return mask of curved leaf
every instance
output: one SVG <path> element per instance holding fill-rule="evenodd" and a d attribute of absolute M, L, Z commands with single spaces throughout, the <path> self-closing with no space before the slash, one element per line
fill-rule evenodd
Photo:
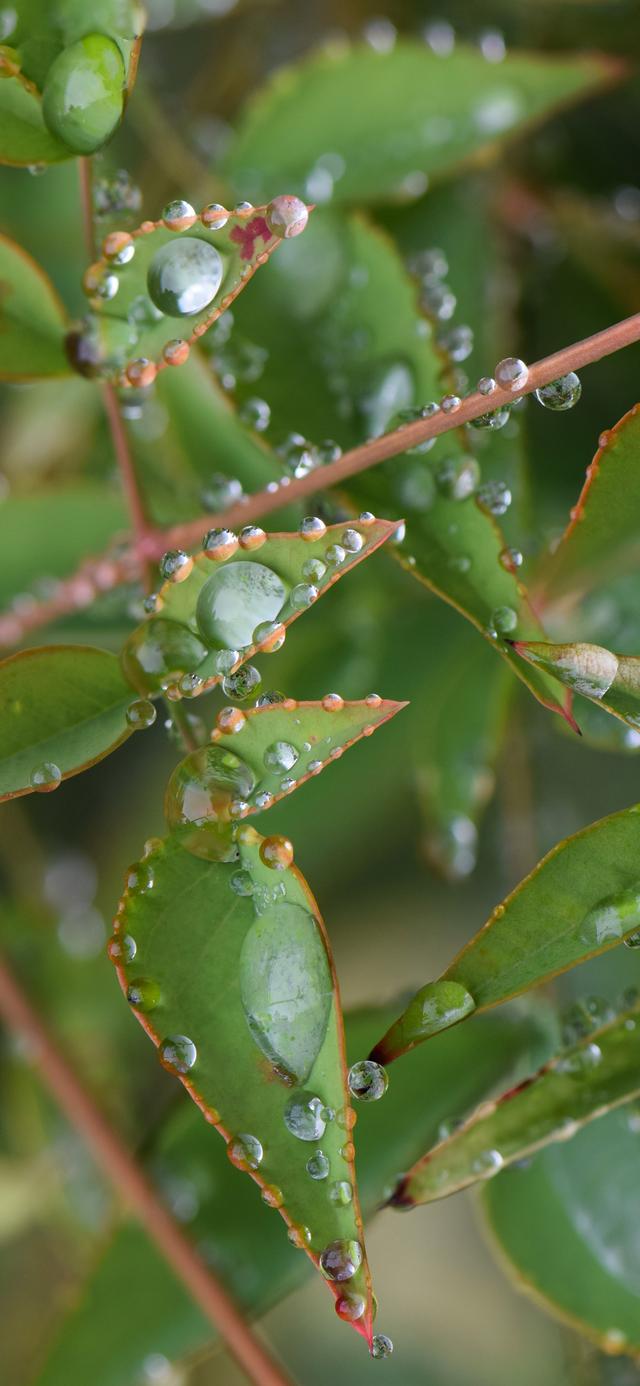
<path fill-rule="evenodd" d="M 236 832 L 236 861 L 211 862 L 190 854 L 172 837 L 156 843 L 147 857 L 131 869 L 117 919 L 113 950 L 132 960 L 117 962 L 119 979 L 142 1025 L 206 1117 L 225 1139 L 230 1159 L 249 1174 L 285 1220 L 291 1234 L 317 1266 L 333 1245 L 355 1244 L 350 1272 L 328 1281 L 337 1299 L 347 1290 L 363 1297 L 363 1313 L 353 1324 L 371 1342 L 372 1300 L 349 1131 L 353 1123 L 346 1078 L 343 1028 L 337 985 L 327 937 L 315 902 L 302 876 L 291 866 L 276 870 L 262 860 L 272 841 L 243 826 Z M 307 1161 L 320 1146 L 330 1163 L 330 1187 L 309 1175 Z M 184 1062 L 173 1057 L 181 1037 L 192 1051 Z"/>
<path fill-rule="evenodd" d="M 636 1110 L 623 1108 L 588 1126 L 566 1145 L 553 1146 L 536 1157 L 528 1168 L 510 1170 L 489 1184 L 483 1199 L 494 1248 L 503 1266 L 542 1307 L 590 1338 L 606 1352 L 640 1354 L 640 1268 L 637 1229 L 640 1212 L 640 1192 L 637 1179 L 638 1115 Z"/>
<path fill-rule="evenodd" d="M 0 662 L 0 702 L 3 714 L 0 723 L 0 800 L 39 790 L 54 790 L 61 781 L 92 766 L 121 744 L 141 722 L 130 721 L 127 714 L 135 699 L 131 688 L 123 678 L 117 656 L 94 647 L 64 645 L 29 649 Z M 154 720 L 153 707 L 148 704 L 142 711 L 148 726 Z"/>
<path fill-rule="evenodd" d="M 127 1223 L 118 1228 L 88 1278 L 81 1298 L 64 1320 L 33 1386 L 118 1386 L 134 1377 L 140 1363 L 153 1351 L 174 1360 L 210 1344 L 213 1332 L 140 1227 Z M 220 1142 L 214 1141 L 197 1111 L 188 1103 L 170 1117 L 150 1155 L 150 1170 L 169 1203 L 186 1215 L 188 1230 L 241 1305 L 253 1315 L 260 1315 L 296 1287 L 310 1270 L 309 1261 L 287 1244 L 277 1217 L 260 1203 L 250 1182 L 238 1178 Z M 359 1181 L 365 1216 L 371 1216 L 382 1203 L 390 1183 L 436 1135 L 440 1122 L 464 1110 L 514 1069 L 530 1063 L 530 1049 L 545 1051 L 547 1040 L 539 1016 L 502 1014 L 485 1018 L 475 1028 L 451 1031 L 433 1053 L 419 1052 L 396 1072 L 382 1104 L 371 1104 L 362 1111 L 358 1127 Z M 374 1037 L 393 1016 L 390 1008 L 366 1008 L 345 1017 L 349 1056 L 354 1062 L 367 1052 Z M 108 1332 L 110 1353 L 101 1351 L 102 1332 Z"/>
<path fill-rule="evenodd" d="M 228 531 L 213 531 L 221 539 L 209 550 L 196 555 L 190 568 L 187 562 L 177 574 L 188 573 L 182 581 L 166 581 L 155 598 L 153 615 L 136 630 L 123 649 L 123 662 L 128 679 L 143 692 L 172 684 L 181 692 L 197 695 L 218 683 L 226 673 L 239 668 L 257 650 L 269 653 L 281 647 L 287 627 L 358 562 L 369 556 L 395 532 L 394 522 L 370 519 L 326 527 L 320 520 L 305 539 L 302 533 L 267 534 L 252 525 L 238 537 Z M 181 684 L 181 676 L 187 676 L 187 685 Z"/>
<path fill-rule="evenodd" d="M 487 148 L 552 113 L 556 106 L 577 100 L 611 80 L 615 67 L 597 58 L 562 59 L 510 53 L 497 71 L 477 50 L 459 45 L 444 59 L 419 42 L 400 39 L 390 52 L 378 53 L 370 47 L 338 45 L 282 72 L 250 102 L 225 163 L 238 188 L 248 187 L 252 196 L 272 195 L 274 185 L 284 180 L 297 192 L 315 198 L 313 175 L 326 170 L 323 185 L 338 200 L 409 199 L 424 192 L 429 178 L 446 176 Z"/>
<path fill-rule="evenodd" d="M 164 368 L 180 366 L 188 357 L 190 348 L 238 297 L 257 269 L 264 264 L 286 236 L 298 235 L 305 228 L 308 211 L 300 201 L 284 196 L 262 207 L 241 206 L 233 212 L 217 206 L 212 215 L 206 206 L 199 215 L 187 203 L 178 203 L 178 215 L 155 221 L 146 220 L 133 232 L 112 231 L 104 238 L 102 257 L 86 270 L 83 285 L 92 311 L 80 330 L 70 338 L 69 352 L 80 373 L 111 378 L 123 386 L 148 386 Z M 294 230 L 284 224 L 280 209 L 297 217 Z"/>
<path fill-rule="evenodd" d="M 496 909 L 481 930 L 476 934 L 437 981 L 422 988 L 373 1051 L 372 1057 L 384 1064 L 465 1017 L 501 1003 L 610 948 L 638 932 L 640 925 L 640 805 L 600 820 L 556 846 Z"/>
<path fill-rule="evenodd" d="M 514 648 L 522 658 L 550 673 L 562 684 L 585 697 L 633 728 L 640 728 L 640 658 L 615 654 L 601 646 L 588 643 L 556 644 L 529 642 L 514 642 Z"/>
<path fill-rule="evenodd" d="M 69 374 L 70 368 L 64 350 L 64 333 L 66 329 L 66 316 L 64 308 L 46 274 L 23 249 L 5 236 L 0 235 L 0 379 L 21 380 Z"/>
<path fill-rule="evenodd" d="M 515 1161 L 522 1161 L 551 1143 L 571 1139 L 585 1124 L 640 1095 L 640 1028 L 638 1024 L 639 996 L 632 1007 L 601 1028 L 591 1032 L 579 1043 L 552 1060 L 535 1075 L 491 1102 L 482 1104 L 461 1127 L 426 1154 L 403 1176 L 390 1201 L 394 1206 L 409 1207 L 440 1199 L 492 1176 Z"/>
<path fill-rule="evenodd" d="M 18 166 L 36 166 L 42 164 L 49 164 L 73 157 L 72 151 L 49 132 L 43 120 L 41 98 L 33 86 L 22 81 L 19 74 L 9 76 L 0 73 L 0 163 Z"/>

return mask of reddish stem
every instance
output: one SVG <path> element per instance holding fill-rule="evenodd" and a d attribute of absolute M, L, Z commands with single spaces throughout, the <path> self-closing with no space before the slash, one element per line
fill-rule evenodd
<path fill-rule="evenodd" d="M 291 1386 L 291 1380 L 273 1360 L 264 1345 L 254 1335 L 223 1285 L 200 1257 L 191 1243 L 169 1213 L 114 1130 L 109 1125 L 60 1052 L 6 963 L 0 957 L 0 1015 L 9 1028 L 23 1036 L 48 1088 L 69 1120 L 85 1140 L 100 1168 L 120 1193 L 149 1236 L 205 1315 L 218 1330 L 227 1347 L 252 1382 L 259 1386 Z"/>

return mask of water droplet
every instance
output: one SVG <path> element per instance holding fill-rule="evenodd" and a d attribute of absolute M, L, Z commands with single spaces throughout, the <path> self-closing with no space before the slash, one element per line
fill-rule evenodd
<path fill-rule="evenodd" d="M 239 544 L 240 548 L 246 551 L 252 551 L 262 546 L 265 542 L 267 538 L 266 532 L 258 526 L 252 525 L 247 525 L 241 530 L 239 536 Z"/>
<path fill-rule="evenodd" d="M 560 1057 L 555 1061 L 556 1072 L 569 1075 L 578 1078 L 597 1066 L 602 1058 L 602 1051 L 596 1043 L 587 1043 L 568 1054 Z"/>
<path fill-rule="evenodd" d="M 344 707 L 344 700 L 339 693 L 329 693 L 323 697 L 322 702 L 323 709 L 329 712 L 336 712 L 341 711 Z"/>
<path fill-rule="evenodd" d="M 340 1283 L 352 1279 L 362 1264 L 362 1249 L 358 1241 L 350 1239 L 340 1239 L 332 1242 L 324 1248 L 319 1259 L 320 1268 L 327 1279 L 331 1281 Z"/>
<path fill-rule="evenodd" d="M 242 484 L 239 479 L 231 477 L 221 473 L 213 473 L 202 490 L 200 496 L 201 502 L 206 509 L 214 512 L 222 511 L 239 502 L 243 494 Z"/>
<path fill-rule="evenodd" d="M 165 314 L 174 317 L 188 316 L 201 312 L 213 302 L 222 282 L 224 270 L 223 260 L 216 248 L 205 241 L 189 236 L 183 236 L 162 246 L 153 256 L 147 274 L 147 289 L 153 304 Z"/>
<path fill-rule="evenodd" d="M 220 675 L 226 675 L 230 673 L 240 658 L 240 654 L 238 650 L 220 650 L 215 657 L 215 666 L 216 672 Z"/>
<path fill-rule="evenodd" d="M 306 1169 L 310 1176 L 315 1180 L 323 1180 L 328 1177 L 330 1170 L 330 1161 L 322 1150 L 317 1150 L 308 1160 L 306 1164 Z"/>
<path fill-rule="evenodd" d="M 498 1173 L 504 1164 L 504 1158 L 498 1150 L 494 1149 L 490 1149 L 480 1153 L 476 1159 L 472 1162 L 472 1168 L 473 1172 L 483 1178 L 489 1178 Z"/>
<path fill-rule="evenodd" d="M 165 553 L 160 561 L 159 567 L 162 578 L 171 582 L 180 583 L 188 577 L 193 567 L 193 559 L 185 552 L 181 550 L 170 550 Z"/>
<path fill-rule="evenodd" d="M 162 213 L 162 220 L 167 229 L 174 231 L 182 231 L 193 225 L 196 219 L 195 209 L 186 201 L 182 199 L 175 199 L 167 204 Z"/>
<path fill-rule="evenodd" d="M 306 609 L 316 601 L 319 595 L 317 587 L 311 584 L 301 583 L 295 585 L 291 592 L 291 604 L 298 610 L 302 610 Z"/>
<path fill-rule="evenodd" d="M 308 222 L 308 210 L 305 204 L 296 196 L 284 194 L 274 198 L 267 208 L 266 217 L 269 228 L 273 235 L 283 238 L 294 238 L 303 232 Z"/>
<path fill-rule="evenodd" d="M 231 805 L 239 800 L 245 802 L 255 786 L 255 777 L 249 766 L 235 754 L 221 746 L 213 744 L 197 750 L 183 760 L 174 770 L 169 780 L 165 798 L 165 813 L 169 826 L 174 829 L 194 828 L 198 830 L 185 836 L 185 844 L 192 853 L 207 860 L 231 861 L 237 859 L 237 848 L 233 842 L 231 820 Z"/>
<path fill-rule="evenodd" d="M 348 553 L 357 553 L 361 551 L 365 542 L 362 535 L 356 530 L 352 528 L 345 529 L 341 536 L 341 545 Z"/>
<path fill-rule="evenodd" d="M 142 693 L 158 691 L 172 677 L 177 678 L 185 672 L 192 672 L 207 654 L 207 648 L 188 628 L 178 623 L 160 617 L 146 621 L 129 637 L 122 654 L 123 668 L 128 681 Z"/>
<path fill-rule="evenodd" d="M 295 432 L 288 435 L 283 444 L 277 448 L 277 452 L 282 461 L 285 468 L 289 475 L 295 478 L 300 478 L 309 474 L 317 466 L 317 459 L 311 443 L 301 435 Z"/>
<path fill-rule="evenodd" d="M 288 1230 L 288 1239 L 292 1246 L 298 1249 L 303 1249 L 311 1243 L 312 1235 L 308 1227 L 301 1225 L 302 1226 L 292 1227 Z"/>
<path fill-rule="evenodd" d="M 232 874 L 229 884 L 233 892 L 240 896 L 247 897 L 252 896 L 254 889 L 254 883 L 250 874 L 247 870 L 242 869 Z"/>
<path fill-rule="evenodd" d="M 524 560 L 522 552 L 514 547 L 506 547 L 499 553 L 499 561 L 502 567 L 508 572 L 515 573 L 521 567 Z"/>
<path fill-rule="evenodd" d="M 481 506 L 495 516 L 504 515 L 511 504 L 512 494 L 506 483 L 496 480 L 491 480 L 481 485 L 476 494 L 476 500 Z"/>
<path fill-rule="evenodd" d="M 30 776 L 30 785 L 33 790 L 40 793 L 50 792 L 58 788 L 62 779 L 62 773 L 59 767 L 54 763 L 49 761 L 42 763 L 33 769 Z"/>
<path fill-rule="evenodd" d="M 363 1060 L 353 1065 L 350 1069 L 348 1075 L 348 1082 L 349 1090 L 354 1098 L 367 1102 L 379 1100 L 387 1091 L 389 1079 L 385 1069 L 379 1064 L 371 1060 Z"/>
<path fill-rule="evenodd" d="M 222 683 L 222 690 L 225 696 L 237 699 L 242 701 L 250 698 L 256 693 L 261 684 L 261 676 L 259 671 L 254 665 L 245 664 L 235 673 L 224 677 Z"/>
<path fill-rule="evenodd" d="M 143 861 L 130 866 L 126 874 L 126 887 L 129 892 L 133 894 L 140 894 L 148 892 L 153 888 L 154 882 L 154 874 L 153 869 L 150 863 Z"/>
<path fill-rule="evenodd" d="M 619 939 L 635 925 L 640 925 L 640 886 L 633 886 L 618 895 L 606 898 L 588 912 L 580 925 L 579 934 L 582 941 L 592 946 L 600 946 L 611 940 Z"/>
<path fill-rule="evenodd" d="M 478 382 L 477 389 L 480 394 L 487 396 L 493 393 L 497 387 L 497 381 L 492 377 L 482 377 Z"/>
<path fill-rule="evenodd" d="M 179 1035 L 169 1037 L 163 1040 L 159 1047 L 159 1057 L 162 1064 L 171 1074 L 183 1075 L 189 1072 L 196 1062 L 197 1055 L 196 1047 L 188 1036 Z"/>
<path fill-rule="evenodd" d="M 495 609 L 491 615 L 491 628 L 499 635 L 504 635 L 514 631 L 517 627 L 518 621 L 517 613 L 511 608 L 507 606 L 502 606 Z"/>
<path fill-rule="evenodd" d="M 153 980 L 144 977 L 133 979 L 127 988 L 126 995 L 127 1000 L 134 1008 L 146 1013 L 156 1009 L 161 999 L 160 986 Z"/>
<path fill-rule="evenodd" d="M 500 429 L 506 425 L 509 421 L 510 413 L 509 407 L 503 407 L 477 417 L 468 421 L 468 426 L 473 429 L 495 431 Z"/>
<path fill-rule="evenodd" d="M 238 538 L 234 532 L 225 528 L 215 528 L 208 531 L 203 537 L 203 553 L 210 559 L 217 562 L 224 562 L 236 552 L 239 542 Z"/>
<path fill-rule="evenodd" d="M 126 378 L 130 385 L 139 389 L 144 389 L 149 387 L 155 380 L 157 373 L 157 368 L 154 362 L 146 357 L 141 357 L 132 361 L 126 366 L 125 373 Z"/>
<path fill-rule="evenodd" d="M 129 704 L 126 711 L 126 722 L 133 730 L 147 729 L 155 723 L 156 717 L 156 710 L 152 702 L 147 699 L 136 699 Z"/>
<path fill-rule="evenodd" d="M 229 218 L 229 214 L 225 208 L 220 204 L 214 203 L 210 203 L 203 208 L 200 214 L 200 218 L 204 226 L 211 230 L 215 230 L 222 229 L 227 223 Z"/>
<path fill-rule="evenodd" d="M 480 468 L 476 459 L 469 455 L 444 459 L 439 465 L 436 472 L 436 481 L 439 489 L 449 500 L 465 500 L 474 493 L 480 480 Z"/>
<path fill-rule="evenodd" d="M 326 439 L 315 445 L 314 449 L 317 461 L 321 465 L 328 465 L 339 460 L 342 455 L 342 450 L 339 444 L 331 439 Z"/>
<path fill-rule="evenodd" d="M 452 361 L 460 363 L 467 359 L 472 353 L 474 348 L 474 333 L 470 326 L 464 324 L 452 327 L 446 331 L 439 333 L 437 341 L 440 348 L 446 352 Z"/>
<path fill-rule="evenodd" d="M 529 370 L 525 362 L 518 358 L 508 357 L 500 361 L 495 369 L 495 379 L 501 388 L 516 392 L 524 388 L 528 380 Z"/>
<path fill-rule="evenodd" d="M 377 1359 L 384 1359 L 389 1357 L 393 1352 L 393 1342 L 387 1335 L 381 1334 L 377 1334 L 373 1336 L 371 1348 L 371 1357 Z"/>
<path fill-rule="evenodd" d="M 322 538 L 326 533 L 326 526 L 322 519 L 316 516 L 308 516 L 303 519 L 300 525 L 299 532 L 301 537 L 308 541 L 314 541 Z"/>
<path fill-rule="evenodd" d="M 101 33 L 90 33 L 61 50 L 49 67 L 43 91 L 42 112 L 47 128 L 71 149 L 80 154 L 91 154 L 107 141 L 120 121 L 123 108 L 126 79 L 123 59 L 117 42 Z"/>
<path fill-rule="evenodd" d="M 293 864 L 294 852 L 293 846 L 289 839 L 281 835 L 275 835 L 263 839 L 260 848 L 260 857 L 265 865 L 277 870 L 284 870 Z"/>
<path fill-rule="evenodd" d="M 250 561 L 238 561 L 213 573 L 205 583 L 199 595 L 196 610 L 196 620 L 202 636 L 213 645 L 235 648 L 263 642 L 253 638 L 258 627 L 275 621 L 283 607 L 287 594 L 285 584 L 277 574 L 263 564 Z"/>
<path fill-rule="evenodd" d="M 286 631 L 285 626 L 274 621 L 264 621 L 257 626 L 253 633 L 253 643 L 264 653 L 271 653 L 276 652 L 285 644 Z"/>
<path fill-rule="evenodd" d="M 560 412 L 571 409 L 580 399 L 582 392 L 581 382 L 576 372 L 571 372 L 546 385 L 541 387 L 535 391 L 535 398 L 545 408 Z"/>
<path fill-rule="evenodd" d="M 268 1207 L 277 1209 L 282 1207 L 284 1203 L 284 1196 L 282 1190 L 276 1186 L 268 1185 L 263 1190 L 261 1196 L 263 1201 Z"/>
<path fill-rule="evenodd" d="M 443 397 L 440 403 L 440 407 L 444 413 L 448 414 L 456 412 L 461 407 L 461 398 L 454 394 L 448 394 Z"/>
<path fill-rule="evenodd" d="M 345 561 L 346 555 L 345 549 L 339 544 L 332 544 L 324 551 L 324 557 L 328 565 L 336 567 L 340 565 Z"/>
<path fill-rule="evenodd" d="M 624 940 L 625 946 L 632 949 L 640 948 L 640 931 L 628 935 Z"/>
<path fill-rule="evenodd" d="M 423 285 L 420 300 L 422 308 L 429 314 L 440 322 L 449 321 L 454 315 L 457 305 L 457 298 L 448 285 L 436 279 L 427 279 Z"/>
<path fill-rule="evenodd" d="M 267 769 L 280 770 L 291 770 L 299 758 L 299 753 L 295 746 L 285 741 L 276 741 L 266 748 L 264 755 L 264 762 Z"/>
<path fill-rule="evenodd" d="M 264 400 L 256 397 L 245 400 L 238 414 L 243 422 L 258 432 L 264 432 L 269 426 L 271 415 L 270 405 Z"/>
<path fill-rule="evenodd" d="M 137 944 L 131 935 L 125 934 L 115 934 L 109 941 L 107 945 L 107 954 L 111 962 L 115 965 L 122 965 L 132 962 L 135 958 L 137 951 Z"/>
<path fill-rule="evenodd" d="M 475 1000 L 462 985 L 453 981 L 444 980 L 430 983 L 420 989 L 407 1008 L 400 1022 L 403 1034 L 403 1042 L 415 1043 L 425 1036 L 450 1026 L 471 1013 L 475 1008 Z"/>
<path fill-rule="evenodd" d="M 292 1095 L 287 1104 L 284 1111 L 284 1121 L 287 1128 L 296 1138 L 305 1141 L 316 1141 L 322 1137 L 326 1128 L 326 1122 L 323 1105 L 320 1098 L 309 1092 L 301 1090 Z"/>
<path fill-rule="evenodd" d="M 264 1155 L 262 1144 L 256 1136 L 244 1133 L 230 1139 L 227 1148 L 227 1155 L 231 1162 L 238 1168 L 242 1170 L 257 1170 L 262 1162 Z"/>
<path fill-rule="evenodd" d="M 331 1202 L 338 1206 L 347 1206 L 353 1201 L 353 1188 L 350 1182 L 346 1180 L 340 1180 L 334 1182 L 329 1189 L 329 1197 Z"/>
<path fill-rule="evenodd" d="M 179 338 L 168 341 L 163 348 L 163 358 L 166 364 L 170 366 L 179 366 L 184 364 L 188 359 L 190 352 L 190 346 L 188 342 L 182 339 Z"/>
<path fill-rule="evenodd" d="M 355 1294 L 340 1295 L 336 1300 L 335 1305 L 336 1312 L 341 1319 L 347 1322 L 354 1322 L 361 1318 L 364 1314 L 366 1309 L 366 1301 L 362 1296 Z"/>

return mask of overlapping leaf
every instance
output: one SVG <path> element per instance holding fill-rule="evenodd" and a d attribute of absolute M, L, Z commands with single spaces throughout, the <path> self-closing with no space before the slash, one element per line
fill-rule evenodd
<path fill-rule="evenodd" d="M 418 41 L 399 40 L 391 51 L 381 53 L 364 45 L 338 45 L 280 73 L 248 106 L 225 163 L 238 188 L 250 187 L 250 196 L 270 196 L 283 179 L 297 193 L 314 198 L 317 190 L 341 200 L 357 201 L 412 198 L 424 192 L 429 178 L 446 176 L 487 148 L 550 114 L 558 106 L 581 98 L 613 79 L 615 67 L 597 58 L 554 58 L 510 53 L 497 70 L 476 50 L 459 45 L 443 58 Z"/>
<path fill-rule="evenodd" d="M 634 936 L 640 927 L 640 808 L 634 807 L 602 819 L 556 846 L 502 903 L 441 976 L 418 991 L 406 1010 L 376 1046 L 372 1056 L 385 1063 L 468 1016 L 498 1004 Z"/>
<path fill-rule="evenodd" d="M 111 231 L 104 240 L 102 257 L 86 271 L 83 282 L 92 311 L 80 330 L 69 337 L 69 355 L 81 374 L 107 376 L 126 386 L 148 386 L 160 370 L 181 365 L 188 357 L 190 346 L 228 309 L 260 265 L 264 264 L 286 236 L 300 233 L 283 226 L 277 205 L 294 204 L 302 231 L 308 214 L 300 201 L 284 198 L 260 207 L 245 206 L 229 213 L 223 207 L 203 208 L 199 217 L 187 203 L 171 204 L 164 219 L 144 222 L 133 233 Z"/>
<path fill-rule="evenodd" d="M 640 1095 L 640 1026 L 638 1022 L 639 996 L 633 1005 L 603 1027 L 588 1033 L 580 1042 L 545 1065 L 538 1073 L 492 1102 L 482 1104 L 465 1123 L 425 1155 L 402 1178 L 391 1199 L 394 1206 L 409 1207 L 442 1198 L 492 1176 L 515 1161 L 524 1160 L 551 1143 L 571 1139 L 585 1124 Z"/>
<path fill-rule="evenodd" d="M 143 7 L 134 0 L 70 0 L 54 7 L 45 0 L 30 0 L 9 12 L 3 35 L 7 41 L 0 55 L 0 163 L 31 166 L 57 162 L 80 153 L 90 153 L 106 142 L 121 119 L 127 94 L 134 81 L 144 17 Z"/>
<path fill-rule="evenodd" d="M 152 1351 L 174 1360 L 209 1344 L 213 1331 L 140 1228 L 128 1223 L 119 1228 L 90 1275 L 78 1304 L 64 1321 L 36 1381 L 39 1386 L 117 1386 L 134 1375 L 140 1364 Z M 436 1138 L 439 1123 L 468 1108 L 498 1082 L 545 1057 L 550 1040 L 541 1016 L 504 1014 L 485 1018 L 476 1028 L 451 1031 L 432 1053 L 421 1052 L 397 1070 L 382 1103 L 363 1107 L 357 1128 L 359 1181 L 365 1217 L 372 1215 L 380 1206 L 399 1170 L 408 1167 L 421 1149 Z M 257 1316 L 297 1286 L 310 1269 L 308 1260 L 288 1244 L 277 1216 L 263 1206 L 251 1181 L 240 1179 L 197 1111 L 189 1103 L 171 1117 L 150 1154 L 149 1169 L 166 1199 L 188 1214 L 187 1228 L 244 1309 Z M 377 1032 L 393 1017 L 389 1008 L 370 1008 L 345 1017 L 349 1057 L 353 1062 L 366 1053 Z M 109 1333 L 110 1354 L 101 1351 L 102 1333 Z"/>
<path fill-rule="evenodd" d="M 291 866 L 270 856 L 275 839 L 264 839 L 244 825 L 236 832 L 237 861 L 210 862 L 190 854 L 173 837 L 157 843 L 143 861 L 132 867 L 117 919 L 113 947 L 122 987 L 167 1067 L 179 1076 L 206 1118 L 224 1137 L 230 1159 L 256 1181 L 268 1203 L 279 1210 L 294 1241 L 324 1272 L 337 1300 L 344 1295 L 363 1302 L 353 1325 L 371 1342 L 372 1292 L 365 1252 L 350 1133 L 353 1121 L 346 1078 L 342 1016 L 328 941 L 315 902 L 302 876 Z M 307 1162 L 320 1148 L 329 1165 L 328 1180 L 312 1177 Z"/>
<path fill-rule="evenodd" d="M 123 678 L 117 655 L 87 646 L 60 646 L 29 649 L 4 660 L 0 665 L 0 703 L 3 711 L 0 726 L 0 798 L 7 799 L 35 790 L 44 792 L 57 788 L 61 780 L 90 767 L 120 745 L 137 727 L 151 724 L 155 716 L 152 704 L 137 699 Z"/>
<path fill-rule="evenodd" d="M 492 1241 L 503 1267 L 511 1270 L 517 1284 L 547 1310 L 587 1336 L 606 1352 L 640 1354 L 640 1264 L 637 1232 L 640 1204 L 637 1170 L 639 1127 L 637 1108 L 622 1108 L 588 1126 L 566 1145 L 553 1145 L 534 1158 L 529 1167 L 509 1170 L 490 1183 L 483 1199 Z"/>
<path fill-rule="evenodd" d="M 65 310 L 47 276 L 31 257 L 19 246 L 6 237 L 0 235 L 0 379 L 20 380 L 68 374 L 70 368 L 64 350 Z"/>
<path fill-rule="evenodd" d="M 252 526 L 241 532 L 240 539 L 226 531 L 217 531 L 221 541 L 177 572 L 188 574 L 182 581 L 165 583 L 157 596 L 154 614 L 133 633 L 122 654 L 126 676 L 143 692 L 171 684 L 181 692 L 200 693 L 219 682 L 224 675 L 240 667 L 258 648 L 267 653 L 282 646 L 286 627 L 353 566 L 376 550 L 395 530 L 394 522 L 368 519 L 349 525 L 325 526 L 319 521 L 305 539 L 303 533 L 268 535 Z"/>
<path fill-rule="evenodd" d="M 572 644 L 554 644 L 530 642 L 515 642 L 514 649 L 527 661 L 546 670 L 565 686 L 587 698 L 633 728 L 640 728 L 640 658 L 634 656 L 618 655 L 600 646 L 583 642 Z"/>

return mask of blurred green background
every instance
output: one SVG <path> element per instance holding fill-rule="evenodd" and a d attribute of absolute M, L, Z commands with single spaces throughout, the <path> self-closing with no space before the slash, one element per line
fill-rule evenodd
<path fill-rule="evenodd" d="M 371 45 L 392 45 L 394 33 L 455 36 L 475 44 L 559 51 L 598 50 L 629 61 L 629 75 L 609 92 L 558 116 L 460 180 L 460 218 L 489 192 L 501 209 L 500 245 L 489 301 L 510 299 L 497 348 L 531 360 L 640 308 L 640 84 L 632 68 L 640 50 L 640 8 L 635 0 L 443 0 L 436 10 L 420 0 L 397 0 L 380 11 L 367 0 L 151 0 L 140 74 L 123 126 L 94 167 L 107 192 L 120 168 L 131 176 L 133 210 L 153 217 L 170 197 L 224 201 L 223 161 L 238 110 L 269 73 L 327 40 L 363 36 Z M 567 834 L 639 798 L 635 746 L 594 721 L 603 750 L 570 738 L 519 688 L 491 780 L 494 792 L 476 842 L 457 864 L 420 806 L 419 771 L 430 762 L 434 716 L 446 735 L 448 710 L 438 702 L 439 680 L 462 623 L 381 552 L 299 623 L 280 655 L 257 660 L 266 686 L 311 698 L 337 687 L 344 696 L 361 697 L 372 688 L 414 706 L 272 812 L 269 830 L 287 832 L 322 908 L 334 949 L 345 1007 L 391 999 L 435 975 L 542 853 Z M 125 869 L 147 837 L 163 831 L 162 791 L 179 751 L 160 723 L 45 801 L 22 800 L 2 807 L 0 935 L 11 958 L 82 1073 L 129 1142 L 144 1147 L 169 1109 L 188 1100 L 162 1071 L 123 1002 L 103 950 Z M 332 1314 L 322 1284 L 313 1279 L 267 1315 L 263 1330 L 304 1386 L 335 1378 L 359 1386 L 380 1370 L 390 1386 L 631 1386 L 640 1373 L 627 1359 L 606 1359 L 519 1294 L 497 1266 L 482 1236 L 474 1196 L 463 1195 L 405 1218 L 387 1210 L 369 1229 L 369 1251 L 381 1307 L 379 1326 L 397 1345 L 393 1359 L 378 1368 Z M 0 1035 L 0 1380 L 3 1386 L 28 1386 L 105 1239 L 118 1208 L 77 1139 L 42 1091 L 23 1046 Z M 96 485 L 94 549 L 123 521 L 111 448 L 96 392 L 85 381 L 3 387 L 1 425 L 0 596 L 19 611 L 66 570 L 69 528 L 86 524 L 66 504 L 80 485 Z M 560 531 L 603 429 L 612 424 L 638 399 L 639 346 L 585 371 L 583 400 L 574 412 L 558 418 L 528 404 L 521 421 L 528 503 L 519 536 L 528 563 Z M 40 174 L 0 170 L 0 227 L 42 261 L 73 315 L 82 311 L 83 246 L 76 168 L 73 161 Z M 189 469 L 166 433 L 166 406 L 154 399 L 129 424 L 158 519 L 197 514 L 206 476 L 224 469 L 212 434 Z M 116 649 L 139 616 L 139 593 L 129 590 L 47 631 L 44 639 L 86 640 Z M 127 1386 L 235 1386 L 244 1378 L 221 1350 L 183 1366 L 151 1353 Z M 601 596 L 585 614 L 585 635 L 640 654 L 637 580 Z M 637 956 L 616 950 L 554 984 L 551 994 L 563 1002 L 591 990 L 611 999 L 639 976 Z M 432 244 L 438 191 L 374 214 L 406 248 Z M 236 317 L 247 342 L 264 346 L 251 286 Z M 490 659 L 460 672 L 471 706 Z M 239 395 L 262 393 L 245 364 L 238 372 Z M 188 1228 L 190 1191 L 172 1191 Z M 477 357 L 477 374 L 490 372 L 495 360 Z M 503 466 L 519 469 L 515 440 Z M 307 416 L 313 417 L 314 380 L 309 378 Z"/>

